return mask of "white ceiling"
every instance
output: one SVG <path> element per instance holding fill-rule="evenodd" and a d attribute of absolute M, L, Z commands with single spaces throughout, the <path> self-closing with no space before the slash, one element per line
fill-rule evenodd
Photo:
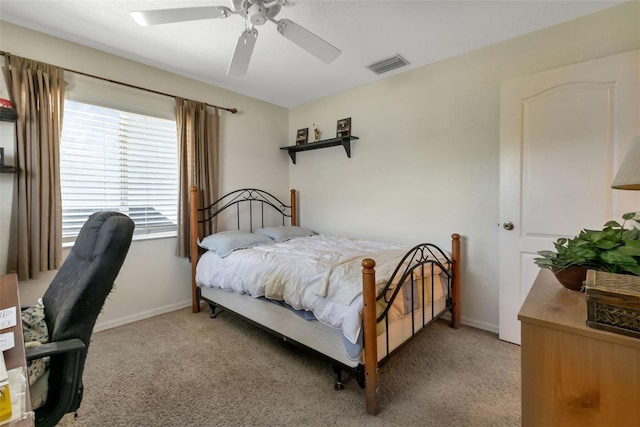
<path fill-rule="evenodd" d="M 226 77 L 226 71 L 238 38 L 244 27 L 244 19 L 238 14 L 225 19 L 205 20 L 145 27 L 138 26 L 129 15 L 130 11 L 197 6 L 231 6 L 228 0 L 0 0 L 0 19 L 35 30 L 286 107 L 291 107 L 466 52 L 623 3 L 623 1 L 595 0 L 586 1 L 574 0 L 500 0 L 397 1 L 381 0 L 358 1 L 346 0 L 298 0 L 290 7 L 283 7 L 276 19 L 288 18 L 308 29 L 342 50 L 342 54 L 331 64 L 325 64 L 279 34 L 271 22 L 257 28 L 259 35 L 247 73 L 244 77 Z M 379 76 L 368 70 L 365 66 L 397 54 L 402 55 L 411 65 Z"/>

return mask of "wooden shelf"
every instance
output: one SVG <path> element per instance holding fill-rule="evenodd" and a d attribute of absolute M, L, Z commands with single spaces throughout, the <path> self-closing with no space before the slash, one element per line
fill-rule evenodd
<path fill-rule="evenodd" d="M 7 165 L 0 165 L 0 173 L 16 173 L 17 171 L 16 167 Z"/>
<path fill-rule="evenodd" d="M 359 139 L 358 137 L 350 135 L 352 136 L 339 137 L 315 142 L 309 142 L 304 144 L 282 147 L 279 149 L 287 151 L 293 163 L 296 164 L 296 153 L 303 151 L 315 150 L 330 147 L 342 145 L 344 148 L 348 158 L 351 158 L 351 141 Z"/>
<path fill-rule="evenodd" d="M 0 107 L 0 121 L 2 121 L 15 122 L 17 118 L 17 113 L 15 108 Z"/>

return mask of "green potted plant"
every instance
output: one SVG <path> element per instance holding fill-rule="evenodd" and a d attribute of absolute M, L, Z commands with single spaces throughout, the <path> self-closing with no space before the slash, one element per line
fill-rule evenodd
<path fill-rule="evenodd" d="M 583 230 L 576 236 L 572 238 L 561 238 L 554 242 L 555 251 L 540 251 L 534 261 L 539 267 L 552 270 L 560 282 L 569 289 L 580 290 L 588 269 L 614 273 L 640 276 L 640 230 L 633 223 L 640 223 L 640 218 L 637 212 L 631 212 L 623 215 L 623 223 L 612 221 L 607 222 L 601 230 Z M 628 221 L 633 225 L 629 228 L 625 227 Z"/>

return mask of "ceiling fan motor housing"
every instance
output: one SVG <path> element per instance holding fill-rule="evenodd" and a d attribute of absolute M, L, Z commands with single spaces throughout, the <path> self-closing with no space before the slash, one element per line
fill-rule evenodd
<path fill-rule="evenodd" d="M 254 25 L 262 25 L 267 22 L 270 18 L 274 18 L 279 12 L 281 8 L 280 4 L 277 2 L 265 2 L 262 0 L 233 0 L 232 4 L 234 9 L 240 12 L 244 12 L 246 18 Z"/>
<path fill-rule="evenodd" d="M 249 17 L 250 22 L 254 25 L 263 25 L 267 20 L 266 15 L 267 9 L 260 3 L 255 3 L 250 6 L 247 11 L 247 14 Z"/>

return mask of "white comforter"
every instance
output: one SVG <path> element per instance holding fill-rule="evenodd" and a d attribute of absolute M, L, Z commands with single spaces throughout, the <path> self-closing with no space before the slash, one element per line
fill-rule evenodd
<path fill-rule="evenodd" d="M 409 248 L 377 242 L 319 235 L 310 237 L 298 238 L 286 242 L 235 251 L 225 258 L 221 258 L 211 251 L 204 254 L 197 265 L 196 282 L 198 286 L 215 287 L 248 294 L 255 297 L 264 297 L 284 301 L 294 308 L 310 311 L 321 321 L 341 330 L 349 341 L 356 343 L 361 326 L 362 300 L 362 259 L 370 257 L 376 260 L 376 284 L 379 288 L 386 283 L 400 259 Z"/>

